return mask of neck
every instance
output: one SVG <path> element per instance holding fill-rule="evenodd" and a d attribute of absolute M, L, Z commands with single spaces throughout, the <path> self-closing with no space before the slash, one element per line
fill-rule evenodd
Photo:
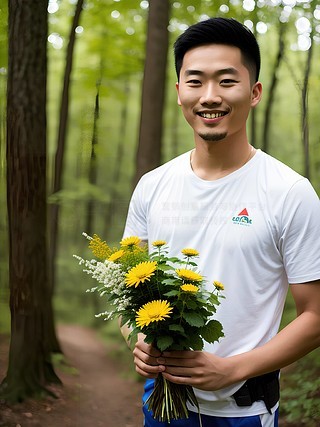
<path fill-rule="evenodd" d="M 254 155 L 256 150 L 248 143 L 247 139 L 244 139 L 236 143 L 223 140 L 216 142 L 204 142 L 203 140 L 199 143 L 196 142 L 196 146 L 191 155 L 191 166 L 195 174 L 199 177 L 205 180 L 215 180 L 223 177 L 239 169 L 247 163 Z"/>

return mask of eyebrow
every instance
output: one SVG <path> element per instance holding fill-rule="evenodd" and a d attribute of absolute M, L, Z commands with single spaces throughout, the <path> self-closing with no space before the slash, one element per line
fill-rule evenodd
<path fill-rule="evenodd" d="M 228 67 L 216 71 L 215 73 L 214 71 L 214 75 L 220 76 L 226 74 L 237 75 L 239 74 L 237 70 L 233 67 Z M 200 70 L 187 69 L 184 73 L 185 77 L 187 77 L 193 75 L 197 75 L 201 76 L 205 74 L 207 74 L 206 73 Z"/>

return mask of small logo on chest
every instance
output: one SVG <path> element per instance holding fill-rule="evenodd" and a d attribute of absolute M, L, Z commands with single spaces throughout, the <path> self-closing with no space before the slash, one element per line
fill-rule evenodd
<path fill-rule="evenodd" d="M 235 216 L 232 219 L 233 224 L 242 225 L 248 226 L 252 224 L 252 220 L 249 216 L 248 212 L 246 208 L 245 208 Z"/>

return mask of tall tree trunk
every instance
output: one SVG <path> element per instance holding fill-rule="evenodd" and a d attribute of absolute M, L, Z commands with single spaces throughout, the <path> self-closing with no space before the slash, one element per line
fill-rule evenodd
<path fill-rule="evenodd" d="M 101 82 L 100 79 L 97 83 L 97 91 L 95 99 L 94 118 L 93 123 L 93 127 L 91 143 L 91 152 L 89 166 L 89 183 L 93 185 L 97 184 L 97 175 L 96 148 L 98 141 L 97 128 L 97 124 L 99 117 L 100 110 L 99 101 L 99 91 Z M 93 215 L 94 209 L 94 201 L 90 198 L 87 205 L 86 220 L 86 226 L 85 230 L 90 236 L 92 232 Z"/>
<path fill-rule="evenodd" d="M 169 18 L 169 0 L 149 0 L 149 12 L 147 38 L 145 67 L 142 91 L 142 102 L 140 124 L 139 140 L 136 158 L 136 171 L 133 184 L 135 185 L 141 176 L 146 172 L 160 165 L 161 157 L 162 123 L 164 101 L 168 44 L 168 30 L 167 30 Z"/>
<path fill-rule="evenodd" d="M 269 88 L 267 92 L 267 99 L 264 117 L 263 133 L 262 140 L 262 148 L 265 152 L 269 152 L 270 137 L 270 125 L 271 119 L 272 109 L 274 102 L 277 84 L 278 82 L 278 72 L 282 61 L 284 57 L 285 48 L 284 37 L 286 28 L 286 24 L 282 23 L 279 23 L 278 46 L 278 50 L 272 73 L 270 84 Z"/>
<path fill-rule="evenodd" d="M 73 56 L 75 41 L 75 28 L 79 25 L 81 12 L 82 12 L 84 0 L 78 0 L 72 24 L 69 38 L 69 42 L 67 50 L 65 71 L 60 109 L 60 114 L 58 136 L 55 159 L 52 194 L 60 191 L 62 189 L 63 169 L 66 141 L 69 104 L 69 94 L 70 82 L 73 60 Z M 52 204 L 50 211 L 50 231 L 49 236 L 50 252 L 49 263 L 50 285 L 53 293 L 55 282 L 55 262 L 57 253 L 59 222 L 59 214 L 60 210 L 58 204 Z"/>
<path fill-rule="evenodd" d="M 47 4 L 41 0 L 30 2 L 11 0 L 9 4 L 9 53 L 7 107 L 7 194 L 9 237 L 9 268 L 11 327 L 11 338 L 7 376 L 1 386 L 2 394 L 8 401 L 19 401 L 41 391 L 48 382 L 60 382 L 55 373 L 50 359 L 51 349 L 47 338 L 48 326 L 47 313 L 51 306 L 51 294 L 48 290 L 46 225 L 46 91 L 47 55 L 46 51 L 47 39 Z"/>
<path fill-rule="evenodd" d="M 313 51 L 313 40 L 307 54 L 306 62 L 305 66 L 303 83 L 301 93 L 301 104 L 302 108 L 301 121 L 302 139 L 304 154 L 304 175 L 310 180 L 310 164 L 309 141 L 309 135 L 308 112 L 308 94 L 309 78 L 311 70 L 311 66 Z M 312 38 L 313 34 L 311 33 L 310 37 Z"/>
<path fill-rule="evenodd" d="M 98 143 L 97 127 L 97 123 L 99 118 L 100 110 L 99 95 L 99 91 L 101 83 L 101 79 L 97 83 L 97 90 L 95 100 L 93 127 L 91 143 L 91 153 L 89 165 L 89 183 L 96 186 L 97 180 L 97 168 L 96 147 Z M 88 234 L 92 236 L 93 229 L 94 201 L 91 197 L 87 202 L 86 221 L 86 225 L 85 229 Z M 100 309 L 100 304 L 101 297 L 96 293 L 91 293 L 90 296 L 94 312 L 95 315 L 102 311 Z M 99 319 L 93 316 L 93 325 L 100 325 Z"/>
<path fill-rule="evenodd" d="M 105 217 L 104 226 L 104 239 L 108 240 L 110 237 L 110 233 L 112 221 L 113 217 L 116 217 L 118 207 L 116 203 L 118 199 L 118 192 L 117 187 L 120 181 L 121 173 L 121 169 L 123 161 L 124 155 L 124 147 L 125 149 L 124 139 L 125 131 L 127 127 L 128 109 L 128 101 L 130 94 L 130 86 L 127 80 L 124 88 L 125 96 L 125 100 L 122 105 L 120 125 L 119 126 L 119 141 L 118 141 L 116 157 L 113 173 L 112 182 L 112 187 L 110 197 L 110 201 L 108 205 Z"/>

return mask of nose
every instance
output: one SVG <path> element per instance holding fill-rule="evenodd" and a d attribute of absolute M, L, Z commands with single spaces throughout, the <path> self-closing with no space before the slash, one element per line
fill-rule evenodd
<path fill-rule="evenodd" d="M 212 84 L 208 84 L 204 86 L 203 87 L 203 91 L 200 99 L 200 103 L 203 105 L 220 105 L 222 102 L 222 98 L 220 94 L 219 93 L 219 89 L 216 85 Z"/>

